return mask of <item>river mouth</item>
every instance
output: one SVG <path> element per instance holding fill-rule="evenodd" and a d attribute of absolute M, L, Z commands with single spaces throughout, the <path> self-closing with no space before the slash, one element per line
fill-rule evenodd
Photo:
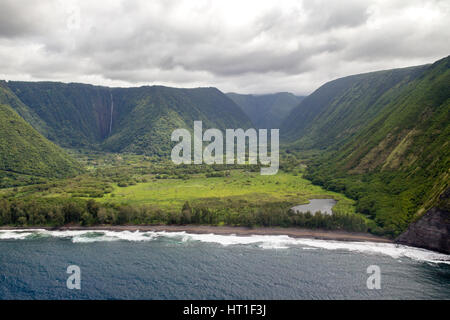
<path fill-rule="evenodd" d="M 295 206 L 291 208 L 294 212 L 299 213 L 305 213 L 309 211 L 312 215 L 319 211 L 323 214 L 326 214 L 331 215 L 332 213 L 332 208 L 336 205 L 337 201 L 333 199 L 310 199 L 308 204 L 304 204 Z"/>

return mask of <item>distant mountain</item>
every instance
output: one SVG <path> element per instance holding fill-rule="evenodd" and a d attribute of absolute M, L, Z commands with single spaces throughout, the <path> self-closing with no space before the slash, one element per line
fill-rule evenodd
<path fill-rule="evenodd" d="M 450 175 L 450 56 L 430 65 L 371 73 L 343 78 L 325 84 L 308 97 L 294 110 L 284 123 L 286 136 L 284 138 L 291 143 L 289 148 L 294 149 L 323 148 L 325 152 L 309 165 L 308 176 L 314 182 L 333 190 L 344 192 L 357 200 L 357 210 L 369 215 L 387 232 L 394 235 L 405 229 L 412 220 L 416 219 L 426 210 L 438 204 L 439 198 L 449 187 Z"/>
<path fill-rule="evenodd" d="M 180 89 L 158 86 L 148 86 L 136 88 L 112 88 L 75 83 L 67 84 L 55 82 L 21 82 L 9 81 L 7 85 L 20 102 L 12 105 L 20 115 L 50 140 L 64 147 L 85 147 L 107 151 L 136 153 L 154 155 L 169 155 L 171 148 L 170 133 L 177 128 L 192 128 L 194 120 L 202 120 L 205 128 L 211 127 L 221 129 L 230 128 L 251 127 L 251 122 L 245 114 L 231 99 L 215 88 Z"/>
<path fill-rule="evenodd" d="M 290 113 L 292 109 L 298 105 L 304 98 L 303 96 L 296 96 L 290 93 L 284 92 L 279 93 L 259 95 L 245 94 L 227 93 L 227 96 L 233 100 L 238 105 L 239 105 L 248 116 L 256 128 L 280 128 L 280 126 L 285 117 Z"/>
<path fill-rule="evenodd" d="M 114 109 L 118 113 L 114 121 L 112 134 L 102 143 L 102 149 L 118 152 L 128 152 L 149 154 L 162 156 L 170 153 L 171 147 L 170 137 L 173 130 L 179 128 L 185 128 L 192 129 L 194 120 L 202 120 L 204 129 L 209 128 L 217 128 L 223 130 L 230 128 L 251 128 L 251 122 L 238 106 L 225 95 L 215 88 L 178 89 L 159 86 L 147 87 L 124 89 L 115 89 L 113 94 L 115 102 Z"/>
<path fill-rule="evenodd" d="M 49 141 L 39 133 L 10 107 L 4 99 L 11 94 L 0 84 L 0 186 L 6 186 L 19 184 L 20 180 L 31 181 L 29 176 L 44 177 L 65 177 L 81 172 L 81 166 L 73 160 L 60 148 Z"/>

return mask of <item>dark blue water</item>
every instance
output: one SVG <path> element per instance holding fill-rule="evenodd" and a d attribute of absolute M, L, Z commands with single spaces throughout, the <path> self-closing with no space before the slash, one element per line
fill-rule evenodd
<path fill-rule="evenodd" d="M 107 238 L 103 233 L 93 234 L 48 236 L 49 232 L 44 236 L 33 233 L 19 240 L 0 234 L 0 299 L 7 299 L 450 299 L 450 264 L 429 262 L 435 260 L 447 260 L 449 256 L 434 254 L 430 252 L 406 247 L 397 248 L 391 244 L 379 247 L 369 243 L 356 244 L 313 240 L 297 240 L 286 237 L 245 237 L 172 235 L 127 233 L 125 237 L 114 238 L 112 231 Z M 70 265 L 78 265 L 81 270 L 81 290 L 69 290 L 66 285 L 67 275 L 66 268 Z M 378 265 L 381 271 L 381 290 L 368 289 L 366 283 L 368 277 L 367 270 L 368 265 Z M 147 236 L 148 240 L 136 240 Z M 385 249 L 389 254 L 378 252 Z"/>

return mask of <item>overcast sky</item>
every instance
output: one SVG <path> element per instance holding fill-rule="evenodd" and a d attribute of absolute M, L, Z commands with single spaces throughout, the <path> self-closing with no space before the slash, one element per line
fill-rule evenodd
<path fill-rule="evenodd" d="M 430 63 L 450 54 L 450 1 L 383 0 L 289 1 L 238 0 L 138 1 L 71 1 L 61 0 L 35 1 L 0 0 L 0 79 L 33 81 L 42 80 L 89 83 L 112 86 L 130 86 L 159 84 L 180 87 L 214 86 L 225 92 L 260 93 L 287 91 L 299 94 L 308 94 L 327 81 L 351 74 Z"/>

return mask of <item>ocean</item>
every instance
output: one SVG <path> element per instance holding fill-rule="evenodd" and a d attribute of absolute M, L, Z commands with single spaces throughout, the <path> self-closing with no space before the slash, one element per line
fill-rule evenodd
<path fill-rule="evenodd" d="M 32 230 L 0 230 L 0 299 L 450 299 L 450 256 L 421 249 L 387 243 L 351 242 L 293 238 L 286 236 L 247 236 L 200 234 L 177 232 L 83 231 L 49 231 L 36 229 Z M 80 269 L 79 279 L 80 289 L 68 289 L 67 280 L 72 275 L 66 272 L 69 266 L 76 266 Z M 372 274 L 370 265 L 379 269 L 379 289 L 369 289 L 367 283 Z"/>

